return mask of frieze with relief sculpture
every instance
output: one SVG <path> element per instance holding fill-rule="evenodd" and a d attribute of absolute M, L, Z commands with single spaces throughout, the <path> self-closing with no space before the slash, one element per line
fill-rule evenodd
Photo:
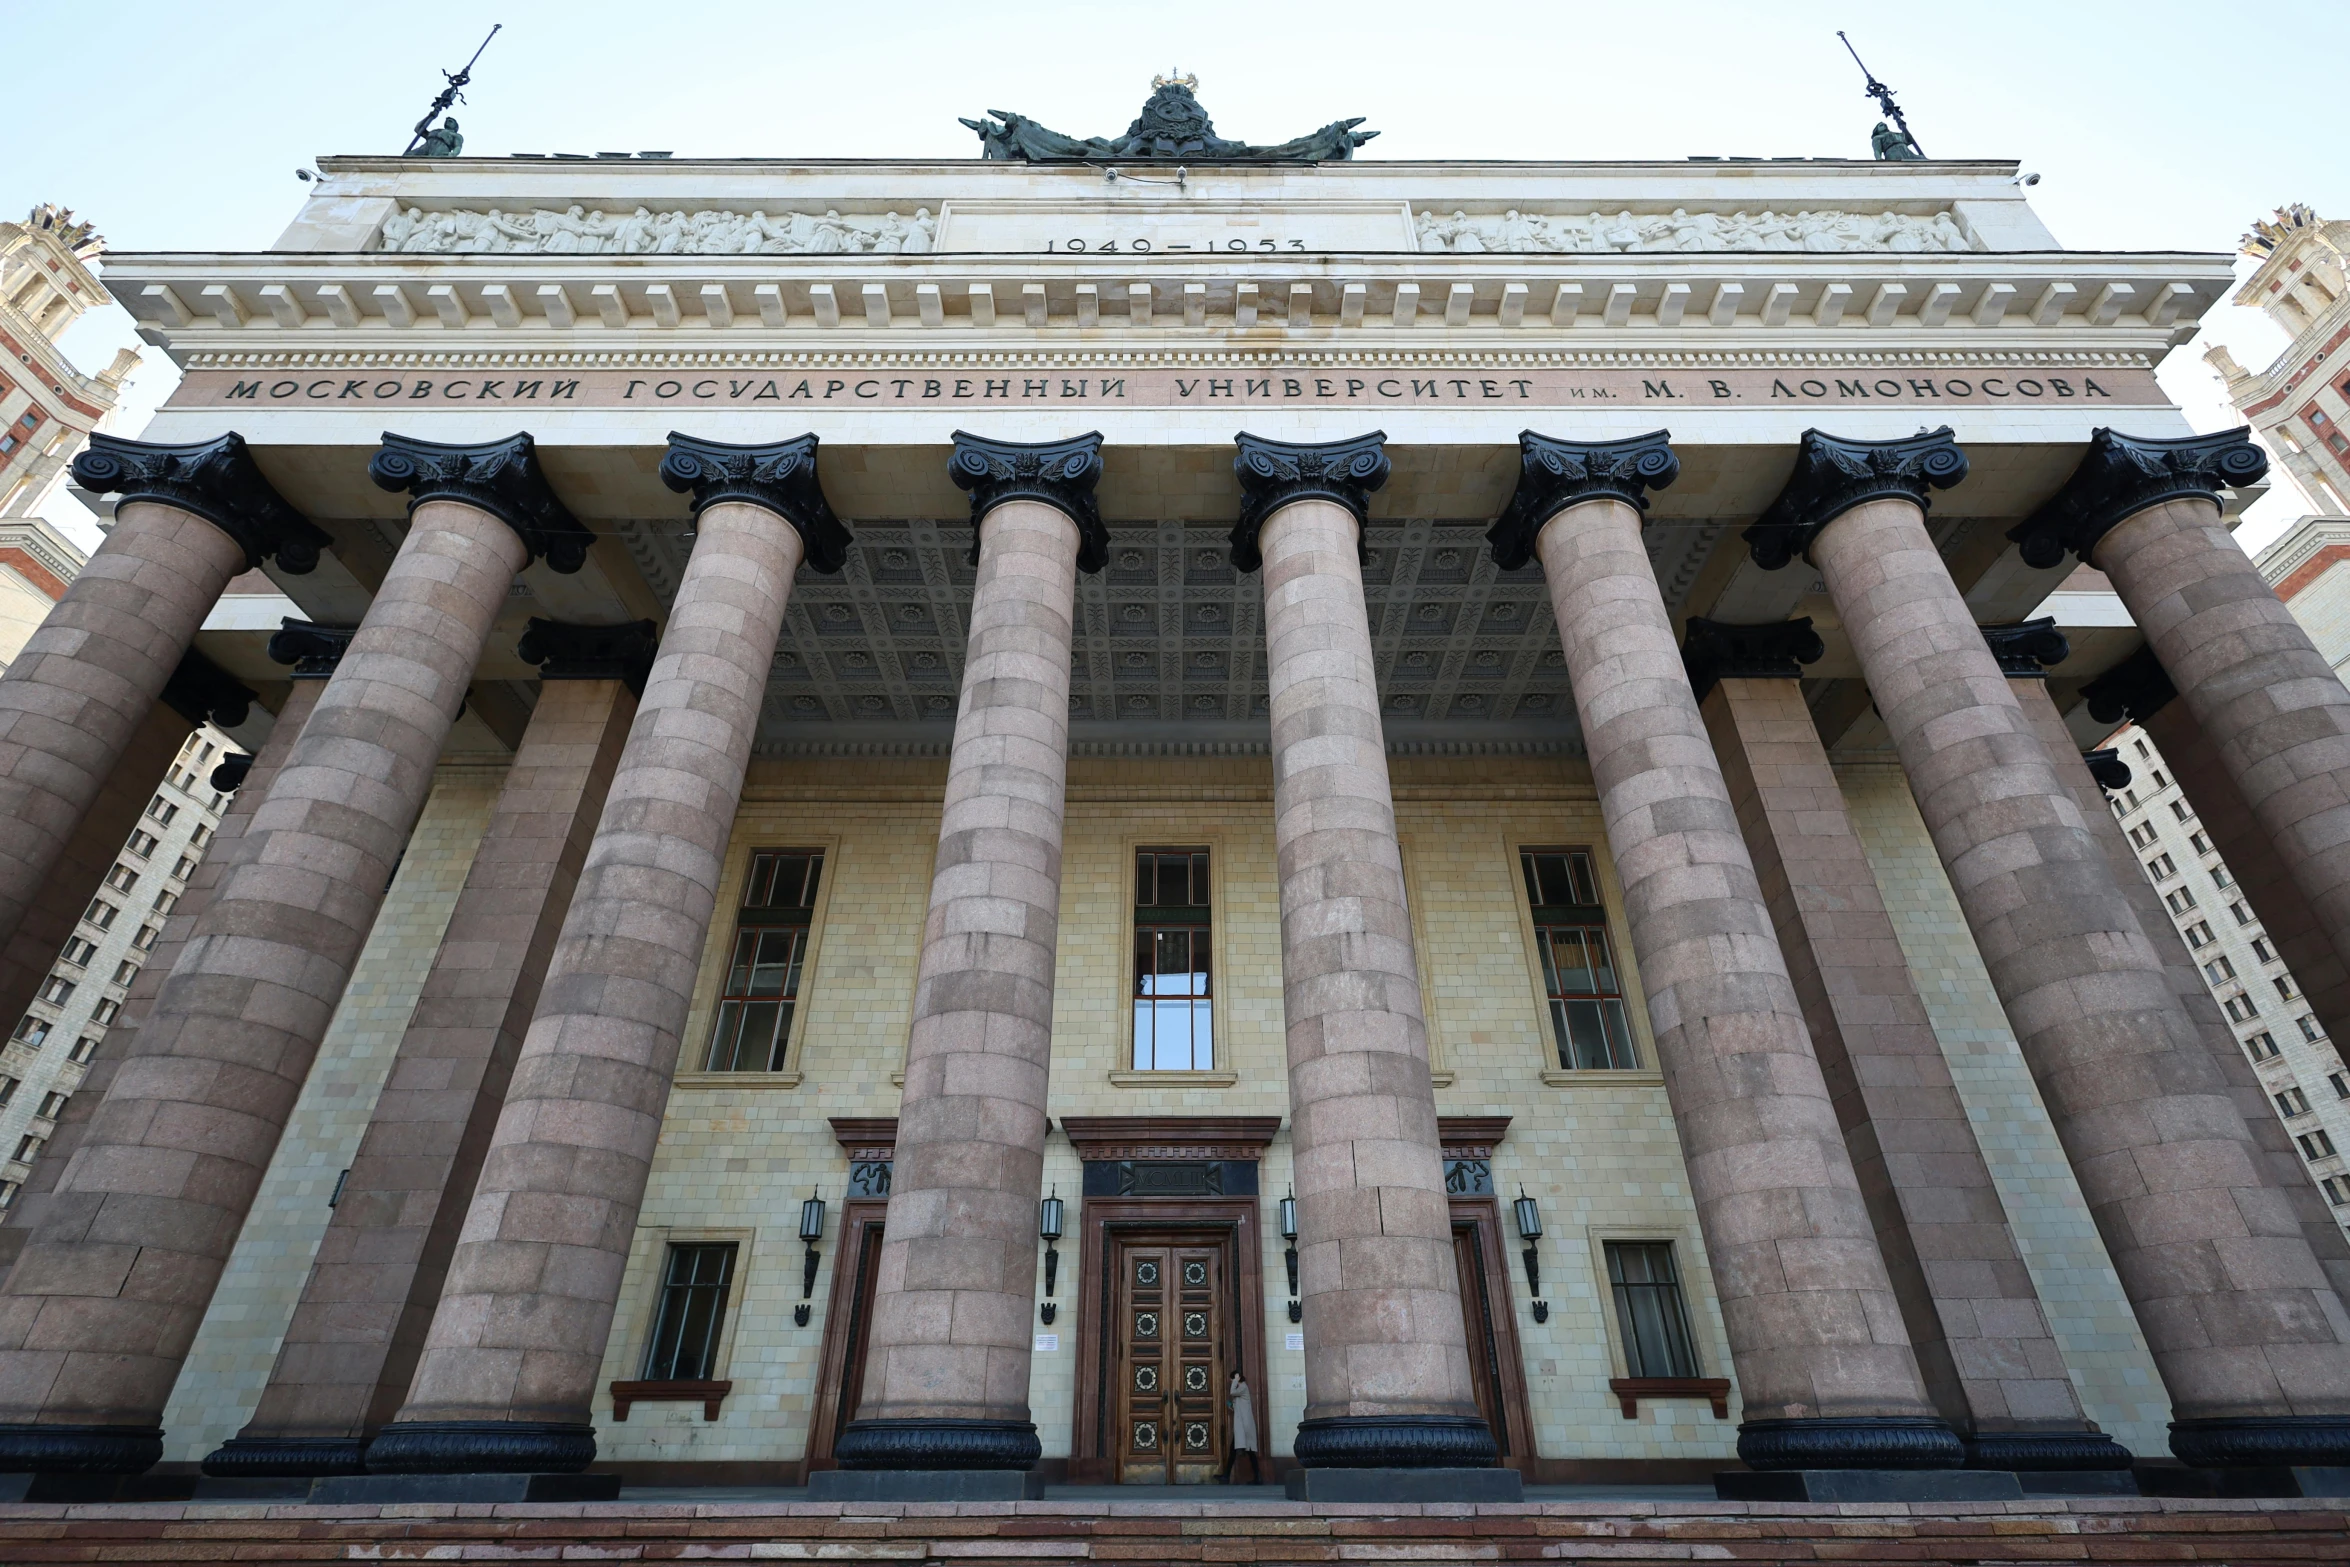
<path fill-rule="evenodd" d="M 937 223 L 929 207 L 919 207 L 909 217 L 892 210 L 877 216 L 789 211 L 653 210 L 640 206 L 625 214 L 573 204 L 567 208 L 400 210 L 385 221 L 378 247 L 381 251 L 414 254 L 925 254 L 933 249 Z"/>
<path fill-rule="evenodd" d="M 1872 214 L 1835 209 L 1718 213 L 1677 208 L 1669 213 L 1633 212 L 1546 215 L 1514 209 L 1497 216 L 1421 211 L 1413 219 L 1420 251 L 1448 253 L 1810 252 L 1973 253 L 1977 247 L 1949 211 L 1923 216 L 1888 211 Z"/>

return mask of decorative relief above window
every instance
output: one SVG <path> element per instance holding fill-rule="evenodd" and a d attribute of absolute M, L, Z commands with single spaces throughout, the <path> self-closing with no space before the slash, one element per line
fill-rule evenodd
<path fill-rule="evenodd" d="M 1826 209 L 1795 212 L 1723 213 L 1676 208 L 1669 213 L 1565 214 L 1552 216 L 1514 210 L 1497 215 L 1416 213 L 1415 229 L 1422 252 L 1533 252 L 1578 253 L 1768 251 L 1803 252 L 1974 252 L 1977 248 L 1950 212 L 1919 216 L 1888 211 L 1872 214 Z"/>

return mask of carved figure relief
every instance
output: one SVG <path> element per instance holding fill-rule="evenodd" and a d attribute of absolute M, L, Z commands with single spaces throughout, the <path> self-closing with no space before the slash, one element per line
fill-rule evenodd
<path fill-rule="evenodd" d="M 1896 252 L 1972 252 L 1975 248 L 1950 212 L 1919 216 L 1888 211 L 1872 215 L 1832 209 L 1727 214 L 1678 208 L 1668 214 L 1605 213 L 1544 215 L 1514 209 L 1497 216 L 1419 212 L 1414 219 L 1420 250 L 1453 253 L 1504 252 L 1715 252 L 1719 251 Z"/>
<path fill-rule="evenodd" d="M 746 254 L 835 253 L 920 254 L 932 251 L 937 224 L 929 208 L 917 208 L 910 218 L 892 210 L 881 215 L 844 215 L 834 209 L 821 213 L 705 210 L 653 212 L 641 206 L 626 214 L 584 209 L 576 203 L 567 209 L 398 211 L 384 224 L 380 250 L 416 254 L 514 253 L 577 254 Z"/>

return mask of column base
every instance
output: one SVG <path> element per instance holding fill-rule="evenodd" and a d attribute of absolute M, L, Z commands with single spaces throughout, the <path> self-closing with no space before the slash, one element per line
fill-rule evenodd
<path fill-rule="evenodd" d="M 1929 1503 L 2019 1500 L 2026 1494 L 2014 1473 L 1968 1469 L 1861 1469 L 1855 1468 L 1720 1472 L 1713 1479 L 1718 1500 L 1745 1502 L 1887 1503 Z"/>
<path fill-rule="evenodd" d="M 2189 1468 L 2263 1468 L 2276 1469 L 2350 1466 L 2350 1415 L 2217 1418 L 2175 1421 L 2169 1426 L 2171 1452 Z"/>
<path fill-rule="evenodd" d="M 1978 1433 L 1963 1438 L 1966 1468 L 2011 1471 L 2109 1471 L 2128 1472 L 2135 1461 L 2134 1456 L 2103 1431 L 2032 1431 Z"/>
<path fill-rule="evenodd" d="M 481 1473 L 401 1473 L 327 1476 L 311 1480 L 306 1500 L 315 1505 L 394 1505 L 414 1503 L 563 1503 L 618 1500 L 622 1478 L 616 1474 L 485 1472 Z"/>
<path fill-rule="evenodd" d="M 0 1424 L 0 1473 L 139 1474 L 162 1460 L 163 1430 L 158 1427 L 24 1423 Z"/>
<path fill-rule="evenodd" d="M 834 1458 L 843 1471 L 1025 1471 L 1041 1459 L 1041 1444 L 1032 1420 L 891 1418 L 851 1421 L 835 1442 Z"/>
<path fill-rule="evenodd" d="M 1287 1500 L 1335 1504 L 1514 1503 L 1524 1501 L 1523 1479 L 1517 1471 L 1501 1467 L 1318 1468 L 1291 1468 L 1283 1482 Z"/>
<path fill-rule="evenodd" d="M 240 1434 L 206 1456 L 201 1465 L 204 1475 L 215 1478 L 306 1477 L 365 1474 L 368 1441 L 358 1438 L 247 1437 Z"/>
<path fill-rule="evenodd" d="M 843 1468 L 817 1471 L 808 1476 L 808 1497 L 811 1502 L 940 1502 L 1040 1500 L 1044 1496 L 1044 1480 L 1035 1470 L 999 1469 L 886 1469 L 851 1470 Z"/>
<path fill-rule="evenodd" d="M 2149 1496 L 2240 1499 L 2350 1496 L 2350 1466 L 2273 1466 L 2185 1467 L 2151 1464 L 2139 1467 L 2134 1474 L 2141 1494 Z"/>
<path fill-rule="evenodd" d="M 1490 1430 L 1481 1416 L 1348 1416 L 1302 1420 L 1295 1437 L 1294 1454 L 1303 1469 L 1363 1469 L 1401 1471 L 1423 1469 L 1462 1470 L 1490 1468 L 1499 1455 Z"/>
<path fill-rule="evenodd" d="M 1884 1416 L 1746 1420 L 1740 1427 L 1737 1445 L 1738 1458 L 1755 1471 L 1861 1470 L 1870 1471 L 1958 1469 L 1967 1460 L 1963 1442 L 1947 1423 L 1937 1418 Z"/>
<path fill-rule="evenodd" d="M 577 1474 L 596 1459 L 594 1428 L 590 1424 L 502 1421 L 396 1422 L 383 1428 L 367 1447 L 365 1464 L 370 1475 L 536 1475 Z"/>

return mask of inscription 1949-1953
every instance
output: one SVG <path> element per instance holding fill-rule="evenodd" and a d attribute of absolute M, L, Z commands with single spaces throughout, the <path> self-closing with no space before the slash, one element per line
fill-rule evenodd
<path fill-rule="evenodd" d="M 789 403 L 890 407 L 1081 404 L 1146 407 L 1295 405 L 1439 407 L 1498 403 L 1550 407 L 1597 403 L 1756 407 L 1821 404 L 1857 407 L 1886 404 L 1920 407 L 2036 405 L 2167 406 L 2151 372 L 2140 369 L 1975 368 L 1958 373 L 1885 367 L 1703 370 L 1542 369 L 1512 366 L 1496 374 L 1376 368 L 1197 371 L 1159 368 L 1102 374 L 1098 366 L 957 370 L 860 367 L 779 373 L 731 368 L 720 371 L 450 372 L 190 371 L 167 407 L 462 405 L 610 408 L 692 405 L 749 407 Z"/>

